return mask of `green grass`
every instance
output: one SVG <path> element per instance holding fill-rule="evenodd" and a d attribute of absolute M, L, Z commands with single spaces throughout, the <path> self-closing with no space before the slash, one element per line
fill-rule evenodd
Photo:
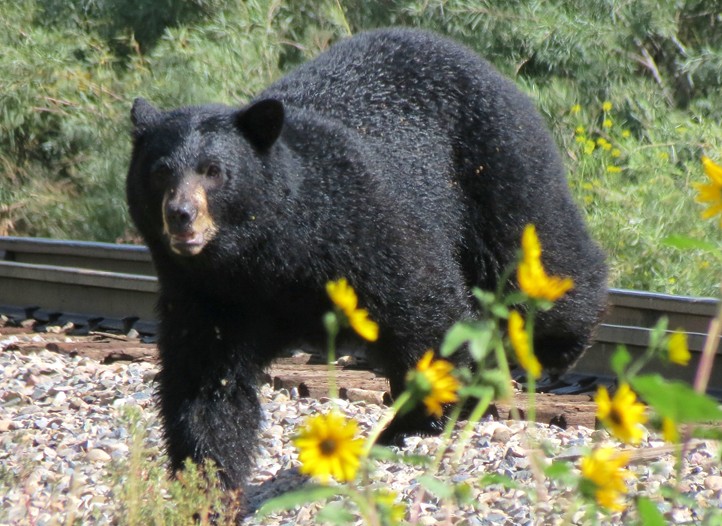
<path fill-rule="evenodd" d="M 28 0 L 3 3 L 0 13 L 0 234 L 113 241 L 132 232 L 125 205 L 124 182 L 130 148 L 128 111 L 133 98 L 141 95 L 164 107 L 214 101 L 238 105 L 297 64 L 313 56 L 350 31 L 397 24 L 435 29 L 467 43 L 513 78 L 536 102 L 557 138 L 569 170 L 571 189 L 584 208 L 592 231 L 609 255 L 612 286 L 694 295 L 717 295 L 719 279 L 714 262 L 702 252 L 679 253 L 661 242 L 670 235 L 679 234 L 720 243 L 718 225 L 701 221 L 690 182 L 704 180 L 699 160 L 702 153 L 722 162 L 722 34 L 716 0 L 693 0 L 660 4 L 657 0 L 590 2 L 575 0 L 503 2 L 499 0 L 335 0 L 290 2 L 275 0 L 167 0 L 152 3 L 139 0 Z M 587 155 L 575 140 L 575 128 L 581 124 L 592 138 L 605 137 L 621 154 L 613 160 L 600 148 Z M 602 128 L 601 103 L 612 101 L 612 129 Z M 617 174 L 606 171 L 610 162 L 622 169 Z M 583 108 L 578 115 L 569 112 L 576 103 Z M 620 136 L 625 128 L 632 133 L 627 139 Z"/>

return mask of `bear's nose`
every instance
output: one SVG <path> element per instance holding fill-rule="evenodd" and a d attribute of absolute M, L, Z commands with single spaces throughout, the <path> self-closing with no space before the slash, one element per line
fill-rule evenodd
<path fill-rule="evenodd" d="M 197 216 L 197 209 L 192 203 L 186 201 L 177 203 L 169 202 L 166 208 L 166 220 L 170 233 L 175 234 L 181 234 L 192 230 L 193 223 Z"/>

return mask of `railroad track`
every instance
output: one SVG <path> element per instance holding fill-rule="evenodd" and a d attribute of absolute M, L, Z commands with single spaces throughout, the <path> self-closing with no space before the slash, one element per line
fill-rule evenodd
<path fill-rule="evenodd" d="M 155 330 L 154 306 L 157 290 L 157 281 L 150 256 L 145 247 L 102 243 L 7 237 L 0 237 L 0 313 L 20 319 L 33 318 L 41 325 L 63 325 L 69 321 L 80 327 L 127 331 L 133 328 L 143 335 L 152 336 Z M 692 361 L 687 367 L 652 364 L 647 370 L 657 371 L 666 376 L 691 382 L 699 360 L 707 329 L 717 309 L 717 299 L 685 297 L 629 290 L 611 289 L 608 313 L 599 329 L 592 347 L 570 372 L 575 382 L 612 376 L 608 360 L 620 344 L 624 344 L 633 356 L 642 354 L 647 346 L 651 330 L 662 316 L 667 316 L 669 329 L 681 329 L 687 332 Z M 722 399 L 722 359 L 718 351 L 711 377 L 710 393 Z M 580 392 L 584 387 L 578 385 L 569 387 L 569 392 Z"/>

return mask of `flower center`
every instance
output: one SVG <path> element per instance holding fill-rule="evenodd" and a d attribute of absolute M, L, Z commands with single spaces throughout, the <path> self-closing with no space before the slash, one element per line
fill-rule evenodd
<path fill-rule="evenodd" d="M 612 408 L 610 412 L 610 420 L 616 425 L 623 425 L 623 418 L 619 411 L 616 409 Z"/>
<path fill-rule="evenodd" d="M 334 454 L 337 449 L 337 445 L 334 439 L 327 438 L 321 441 L 319 445 L 320 450 L 322 454 L 326 456 L 330 456 Z"/>

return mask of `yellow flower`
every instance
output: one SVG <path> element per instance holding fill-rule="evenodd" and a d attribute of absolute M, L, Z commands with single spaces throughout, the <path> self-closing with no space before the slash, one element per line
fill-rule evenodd
<path fill-rule="evenodd" d="M 576 104 L 572 106 L 570 110 L 572 114 L 578 114 L 581 110 L 582 109 L 580 104 Z"/>
<path fill-rule="evenodd" d="M 702 183 L 696 183 L 693 185 L 699 193 L 695 200 L 700 203 L 708 203 L 708 208 L 702 212 L 701 217 L 704 219 L 708 219 L 722 213 L 722 167 L 714 163 L 710 158 L 703 156 L 702 160 L 704 171 L 712 182 L 706 184 Z M 719 224 L 722 228 L 722 217 Z"/>
<path fill-rule="evenodd" d="M 604 119 L 602 123 L 603 128 L 611 128 L 613 125 L 613 121 L 610 119 Z"/>
<path fill-rule="evenodd" d="M 595 149 L 596 145 L 594 141 L 592 140 L 586 140 L 585 145 L 584 152 L 589 155 L 593 153 Z"/>
<path fill-rule="evenodd" d="M 521 315 L 517 311 L 513 310 L 509 314 L 508 327 L 509 337 L 518 363 L 527 373 L 537 379 L 541 376 L 542 367 L 531 348 L 529 336 L 524 327 L 524 321 Z"/>
<path fill-rule="evenodd" d="M 569 278 L 563 278 L 547 275 L 541 261 L 541 246 L 534 225 L 529 224 L 525 227 L 522 237 L 523 258 L 517 269 L 517 277 L 521 290 L 531 297 L 537 299 L 544 299 L 550 301 L 556 301 L 573 287 L 573 280 Z"/>
<path fill-rule="evenodd" d="M 680 365 L 686 366 L 691 358 L 691 355 L 688 348 L 687 337 L 686 333 L 679 331 L 675 331 L 668 341 L 668 355 L 670 362 Z"/>
<path fill-rule="evenodd" d="M 454 403 L 458 400 L 457 392 L 460 386 L 459 382 L 451 373 L 454 365 L 443 359 L 434 360 L 434 354 L 432 350 L 428 350 L 417 364 L 415 370 L 409 374 L 409 383 L 411 388 L 419 392 L 428 413 L 437 417 L 441 417 L 443 412 L 442 404 Z"/>
<path fill-rule="evenodd" d="M 575 142 L 580 143 L 584 143 L 585 145 L 587 140 L 585 136 L 581 135 L 577 135 L 576 137 L 575 135 Z"/>
<path fill-rule="evenodd" d="M 575 129 L 575 133 L 578 135 L 582 135 L 585 134 L 585 130 L 584 126 L 579 126 Z"/>
<path fill-rule="evenodd" d="M 602 105 L 602 107 L 603 111 L 608 112 L 609 110 L 610 112 L 613 107 L 612 103 L 609 101 L 604 101 Z"/>
<path fill-rule="evenodd" d="M 405 519 L 406 510 L 404 505 L 396 502 L 398 497 L 396 492 L 385 490 L 379 490 L 375 495 L 375 500 L 380 510 L 386 514 L 389 525 L 399 524 Z M 385 521 L 382 523 L 386 524 L 387 522 Z"/>
<path fill-rule="evenodd" d="M 642 424 L 647 421 L 645 405 L 637 401 L 636 396 L 627 383 L 622 383 L 611 400 L 606 387 L 600 386 L 594 399 L 597 404 L 597 411 L 596 416 L 612 433 L 616 437 L 623 442 L 631 444 L 638 444 L 642 439 L 644 432 Z"/>
<path fill-rule="evenodd" d="M 352 287 L 348 283 L 345 277 L 335 281 L 327 282 L 326 288 L 327 292 L 333 303 L 341 309 L 345 314 L 356 310 L 358 303 L 357 295 Z"/>
<path fill-rule="evenodd" d="M 627 492 L 625 481 L 633 475 L 625 468 L 629 462 L 630 456 L 629 452 L 618 452 L 612 447 L 603 447 L 582 458 L 580 468 L 583 479 L 591 483 L 595 500 L 601 506 L 611 511 L 622 511 L 625 507 L 622 498 Z"/>
<path fill-rule="evenodd" d="M 365 309 L 358 309 L 358 299 L 354 289 L 350 286 L 345 278 L 327 283 L 326 288 L 328 294 L 333 303 L 343 312 L 352 328 L 363 338 L 369 341 L 375 341 L 378 339 L 379 329 L 378 324 L 368 317 L 368 311 Z"/>
<path fill-rule="evenodd" d="M 611 165 L 606 168 L 608 173 L 620 173 L 622 170 L 622 168 L 618 166 Z"/>
<path fill-rule="evenodd" d="M 672 419 L 667 417 L 663 417 L 662 422 L 662 434 L 665 441 L 672 443 L 678 443 L 680 437 L 675 423 Z"/>
<path fill-rule="evenodd" d="M 621 132 L 621 136 L 624 138 L 629 138 L 631 135 L 631 131 L 626 129 Z"/>
<path fill-rule="evenodd" d="M 621 150 L 617 148 L 616 148 L 611 151 L 611 156 L 615 158 L 617 158 L 621 156 Z"/>
<path fill-rule="evenodd" d="M 358 469 L 363 448 L 363 440 L 356 437 L 358 427 L 356 422 L 348 419 L 336 412 L 332 412 L 325 415 L 318 415 L 307 419 L 304 427 L 293 440 L 296 447 L 299 451 L 299 460 L 301 464 L 300 472 L 316 478 L 322 483 L 327 483 L 330 477 L 341 482 L 354 480 Z"/>

